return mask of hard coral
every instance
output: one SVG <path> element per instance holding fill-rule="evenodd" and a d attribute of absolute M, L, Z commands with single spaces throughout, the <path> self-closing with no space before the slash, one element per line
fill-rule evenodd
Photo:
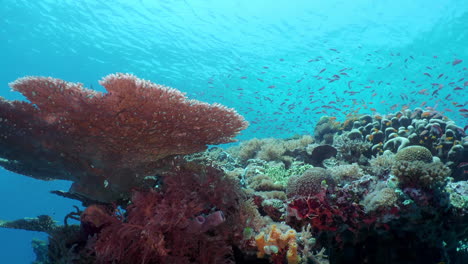
<path fill-rule="evenodd" d="M 317 194 L 321 192 L 323 188 L 327 186 L 332 187 L 336 184 L 335 183 L 329 172 L 325 169 L 317 167 L 315 167 L 305 171 L 300 177 L 296 176 L 290 177 L 287 185 L 286 192 L 289 197 L 298 196 L 308 196 Z"/>
<path fill-rule="evenodd" d="M 370 142 L 364 141 L 358 139 L 352 140 L 348 138 L 348 137 L 344 135 L 339 136 L 335 137 L 334 146 L 338 151 L 338 158 L 350 163 L 363 163 L 364 160 L 371 157 L 371 148 L 372 144 Z"/>
<path fill-rule="evenodd" d="M 374 211 L 378 209 L 384 209 L 394 207 L 398 199 L 398 195 L 395 190 L 396 189 L 390 188 L 384 188 L 382 189 L 376 190 L 370 193 L 366 196 L 362 202 L 362 204 L 364 207 L 366 212 L 369 212 Z"/>
<path fill-rule="evenodd" d="M 403 161 L 395 163 L 392 169 L 392 173 L 399 179 L 400 186 L 405 187 L 428 188 L 432 188 L 441 186 L 445 185 L 447 177 L 451 174 L 451 170 L 442 163 L 440 162 L 431 163 L 427 163 L 422 161 Z"/>
<path fill-rule="evenodd" d="M 13 90 L 21 92 L 31 103 L 24 102 L 0 100 L 0 149 L 1 165 L 15 172 L 41 179 L 64 179 L 76 182 L 72 190 L 84 196 L 103 201 L 114 201 L 129 193 L 131 188 L 139 184 L 141 177 L 152 175 L 161 160 L 179 154 L 187 154 L 204 150 L 208 144 L 216 144 L 232 142 L 235 135 L 247 126 L 247 122 L 233 110 L 218 104 L 211 105 L 194 100 L 190 100 L 180 91 L 140 79 L 132 75 L 119 73 L 107 76 L 100 82 L 108 92 L 101 93 L 83 88 L 82 84 L 66 82 L 59 79 L 40 77 L 24 77 L 10 84 Z"/>
<path fill-rule="evenodd" d="M 415 161 L 421 161 L 427 163 L 431 163 L 433 159 L 432 155 L 430 150 L 422 146 L 408 146 L 398 151 L 396 155 L 395 156 L 396 161 L 406 161 L 410 162 Z"/>

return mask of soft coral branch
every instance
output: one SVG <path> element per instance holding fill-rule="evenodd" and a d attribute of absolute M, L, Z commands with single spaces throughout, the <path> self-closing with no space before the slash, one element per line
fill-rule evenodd
<path fill-rule="evenodd" d="M 234 181 L 224 176 L 222 171 L 212 167 L 193 164 L 183 164 L 173 171 L 166 173 L 163 178 L 163 188 L 158 190 L 135 191 L 124 218 L 95 206 L 88 207 L 82 216 L 82 226 L 91 231 L 90 235 L 96 235 L 93 248 L 99 261 L 106 263 L 114 262 L 125 263 L 215 263 L 227 262 L 225 257 L 232 254 L 230 244 L 234 239 L 233 235 L 242 231 L 244 227 L 239 218 L 239 204 L 242 198 L 240 188 Z M 225 188 L 230 185 L 230 189 Z"/>

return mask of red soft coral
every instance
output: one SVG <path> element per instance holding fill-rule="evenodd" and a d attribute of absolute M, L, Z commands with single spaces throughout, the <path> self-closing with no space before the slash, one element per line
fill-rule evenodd
<path fill-rule="evenodd" d="M 85 215 L 88 223 L 99 223 L 103 227 L 97 234 L 95 240 L 92 244 L 99 262 L 104 263 L 115 262 L 124 263 L 221 263 L 230 261 L 228 256 L 232 255 L 230 243 L 235 233 L 244 228 L 238 217 L 239 200 L 241 199 L 239 186 L 229 179 L 224 177 L 223 172 L 212 167 L 193 164 L 186 164 L 175 167 L 173 171 L 166 173 L 163 177 L 163 186 L 160 190 L 135 191 L 132 198 L 132 202 L 127 208 L 125 219 L 116 214 L 111 214 L 107 217 L 103 217 L 101 212 Z M 90 206 L 86 211 L 95 212 Z M 94 221 L 93 216 L 99 218 Z M 104 218 L 105 224 L 101 224 Z"/>
<path fill-rule="evenodd" d="M 376 217 L 373 217 L 366 215 L 361 205 L 345 199 L 339 199 L 328 194 L 326 189 L 322 189 L 322 191 L 317 195 L 305 197 L 296 197 L 288 204 L 288 211 L 290 215 L 295 217 L 300 220 L 308 222 L 317 231 L 335 231 L 340 232 L 345 230 L 349 230 L 355 232 L 363 227 L 367 227 L 374 223 Z M 335 195 L 339 195 L 339 192 L 335 192 Z"/>

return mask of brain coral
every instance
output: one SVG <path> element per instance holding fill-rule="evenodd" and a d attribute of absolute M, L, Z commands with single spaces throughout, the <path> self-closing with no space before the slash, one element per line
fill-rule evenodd
<path fill-rule="evenodd" d="M 364 207 L 366 212 L 369 212 L 374 211 L 378 209 L 388 208 L 394 206 L 398 199 L 398 196 L 394 189 L 390 188 L 382 188 L 384 189 L 374 191 L 367 195 L 361 203 Z"/>
<path fill-rule="evenodd" d="M 317 194 L 321 191 L 323 183 L 329 186 L 334 186 L 335 183 L 330 174 L 327 170 L 319 167 L 315 167 L 305 171 L 301 176 L 296 176 L 290 177 L 287 185 L 286 192 L 289 197 L 298 196 L 309 196 Z"/>
<path fill-rule="evenodd" d="M 395 157 L 396 161 L 406 161 L 410 162 L 415 161 L 421 161 L 427 163 L 431 163 L 433 159 L 432 154 L 430 150 L 422 146 L 410 146 L 402 149 L 398 151 Z"/>

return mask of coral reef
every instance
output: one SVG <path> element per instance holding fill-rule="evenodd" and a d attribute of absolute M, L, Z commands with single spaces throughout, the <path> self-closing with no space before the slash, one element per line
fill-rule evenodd
<path fill-rule="evenodd" d="M 83 212 L 76 210 L 68 215 L 62 227 L 49 217 L 2 222 L 0 227 L 38 230 L 49 233 L 49 245 L 44 255 L 44 244 L 35 243 L 39 263 L 286 263 L 340 264 L 349 263 L 461 263 L 467 246 L 468 215 L 467 146 L 468 138 L 463 130 L 452 121 L 431 110 L 405 109 L 396 113 L 385 115 L 352 115 L 339 124 L 334 117 L 323 117 L 316 125 L 313 138 L 307 135 L 284 139 L 253 139 L 227 149 L 212 148 L 202 153 L 191 153 L 204 149 L 208 141 L 200 141 L 197 150 L 184 142 L 167 152 L 163 148 L 147 157 L 150 146 L 142 149 L 124 149 L 118 153 L 96 151 L 101 145 L 95 146 L 96 156 L 88 157 L 88 151 L 80 154 L 78 161 L 95 160 L 94 168 L 83 168 L 84 164 L 69 163 L 67 152 L 49 165 L 36 167 L 37 173 L 31 175 L 40 178 L 54 168 L 53 178 L 64 172 L 88 192 L 55 192 L 62 196 L 82 200 L 87 207 Z M 61 139 L 79 132 L 70 130 L 62 135 L 56 125 L 54 115 L 25 103 L 3 101 L 0 105 L 1 115 L 15 117 L 18 128 L 30 127 L 29 122 L 34 124 L 32 132 L 20 130 L 16 135 L 11 124 L 1 127 L 16 139 L 37 133 L 34 126 L 47 130 L 40 139 L 44 151 L 25 154 L 23 162 L 38 154 L 45 154 L 34 164 L 49 161 L 56 145 L 46 140 L 55 132 Z M 215 124 L 227 116 L 234 119 L 227 127 L 236 128 L 220 140 L 227 141 L 246 125 L 244 121 L 232 111 L 194 103 L 197 109 L 202 108 L 206 116 L 214 115 Z M 188 131 L 180 109 L 168 109 L 168 122 L 175 122 L 182 133 L 203 133 L 220 135 L 221 131 L 204 125 L 202 131 Z M 112 95 L 94 94 L 91 98 L 78 96 L 69 111 L 78 111 L 82 103 L 102 100 Z M 126 113 L 131 122 L 118 133 L 136 136 L 132 124 L 146 119 Z M 107 176 L 104 191 L 92 185 L 96 183 L 87 176 L 98 177 L 114 171 L 118 174 Z M 82 87 L 47 79 L 52 88 L 59 84 L 76 94 L 83 93 Z M 104 199 L 106 194 L 132 193 L 131 199 Z M 18 153 L 36 141 L 27 139 L 23 145 L 14 146 L 10 153 Z M 135 80 L 138 91 L 154 84 Z M 111 169 L 105 167 L 134 154 L 131 158 Z M 79 219 L 80 225 L 68 225 L 67 219 Z M 141 97 L 126 97 L 134 106 Z M 99 129 L 88 128 L 85 133 L 100 133 Z M 137 115 L 145 115 L 143 103 Z M 18 163 L 14 170 L 19 172 L 24 164 Z M 2 160 L 3 164 L 13 166 L 14 162 Z M 34 111 L 32 116 L 18 108 Z M 157 145 L 162 139 L 146 142 Z M 24 172 L 32 171 L 27 163 Z M 145 139 L 144 128 L 139 139 Z M 139 163 L 137 167 L 129 166 L 133 162 Z M 98 197 L 101 202 L 97 204 L 93 197 Z M 187 146 L 191 151 L 179 151 Z M 92 141 L 84 140 L 81 147 Z M 176 102 L 184 104 L 185 97 Z M 119 76 L 127 81 L 128 76 Z M 66 125 L 70 122 L 63 116 Z M 118 118 L 112 121 L 124 122 Z"/>

